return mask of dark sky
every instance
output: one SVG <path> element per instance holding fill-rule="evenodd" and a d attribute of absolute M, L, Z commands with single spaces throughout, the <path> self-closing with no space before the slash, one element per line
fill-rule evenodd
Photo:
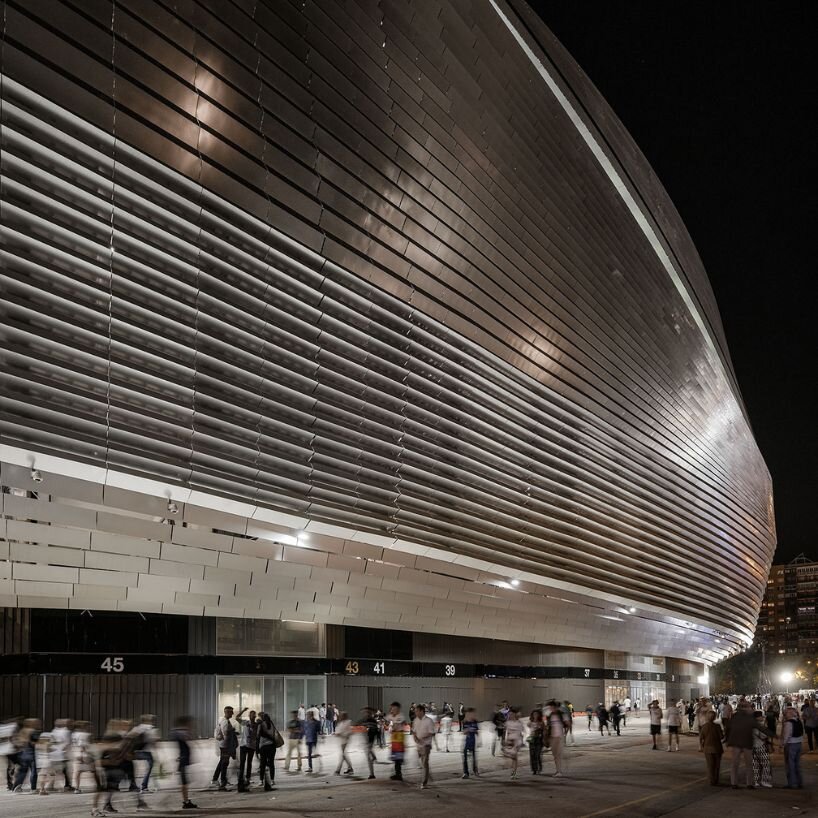
<path fill-rule="evenodd" d="M 818 32 L 818 2 L 782 0 L 771 2 L 712 0 L 532 0 L 535 9 L 587 73 L 630 132 L 658 174 L 683 219 L 704 262 L 720 308 L 731 353 L 754 432 L 773 478 L 779 543 L 775 561 L 785 561 L 802 552 L 818 560 L 815 514 L 818 504 L 818 413 L 816 409 L 818 366 L 814 316 L 818 307 Z"/>

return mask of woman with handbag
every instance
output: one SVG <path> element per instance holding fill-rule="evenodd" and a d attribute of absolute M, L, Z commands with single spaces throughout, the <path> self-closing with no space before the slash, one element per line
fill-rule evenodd
<path fill-rule="evenodd" d="M 258 742 L 259 774 L 261 783 L 263 783 L 265 791 L 270 791 L 274 789 L 275 770 L 274 763 L 276 749 L 283 744 L 283 740 L 274 725 L 267 713 L 261 712 L 257 720 L 258 728 Z"/>

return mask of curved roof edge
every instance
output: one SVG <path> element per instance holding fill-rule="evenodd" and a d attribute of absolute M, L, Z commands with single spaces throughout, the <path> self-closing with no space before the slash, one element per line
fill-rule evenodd
<path fill-rule="evenodd" d="M 525 0 L 489 0 L 496 12 L 518 41 L 523 41 L 543 66 L 609 160 L 619 166 L 615 170 L 644 215 L 652 222 L 651 227 L 683 282 L 685 288 L 706 326 L 706 334 L 723 365 L 730 384 L 747 422 L 752 429 L 734 369 L 716 299 L 702 261 L 692 239 L 668 193 L 645 156 L 607 101 L 576 61 Z"/>

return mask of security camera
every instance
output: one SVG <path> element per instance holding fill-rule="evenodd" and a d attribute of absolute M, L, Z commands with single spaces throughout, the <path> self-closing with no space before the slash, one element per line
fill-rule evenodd
<path fill-rule="evenodd" d="M 178 505 L 170 499 L 167 506 L 167 510 L 169 514 L 177 514 L 179 510 Z"/>
<path fill-rule="evenodd" d="M 39 483 L 43 481 L 43 477 L 40 471 L 36 469 L 32 469 L 30 475 L 32 481 Z"/>

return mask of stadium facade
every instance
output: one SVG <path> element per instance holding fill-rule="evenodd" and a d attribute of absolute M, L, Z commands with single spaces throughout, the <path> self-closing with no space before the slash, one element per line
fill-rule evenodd
<path fill-rule="evenodd" d="M 675 209 L 637 147 L 581 70 L 527 6 L 516 0 L 316 3 L 119 0 L 115 3 L 3 2 L 1 218 L 3 288 L 1 605 L 5 608 L 3 683 L 16 691 L 28 673 L 104 677 L 135 672 L 223 678 L 261 668 L 272 686 L 324 680 L 326 697 L 372 696 L 372 675 L 461 685 L 459 699 L 502 677 L 558 679 L 574 697 L 598 698 L 621 682 L 689 695 L 706 666 L 751 641 L 775 543 L 771 482 L 742 403 L 713 294 L 699 257 Z"/>

